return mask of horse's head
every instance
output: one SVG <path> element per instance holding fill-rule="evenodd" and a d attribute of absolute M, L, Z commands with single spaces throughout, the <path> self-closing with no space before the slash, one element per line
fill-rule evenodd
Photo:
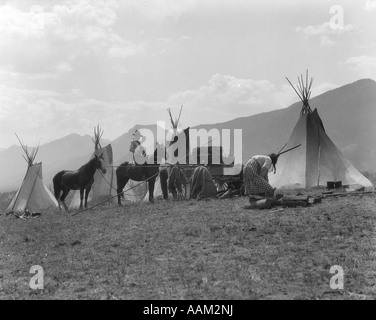
<path fill-rule="evenodd" d="M 95 155 L 96 163 L 96 169 L 97 169 L 101 170 L 105 175 L 106 171 L 106 170 L 103 163 L 104 160 L 103 153 L 98 156 L 99 155 Z"/>
<path fill-rule="evenodd" d="M 154 153 L 154 160 L 156 163 L 160 163 L 163 157 L 166 161 L 167 159 L 167 150 L 163 144 L 158 144 L 160 143 L 156 142 L 156 147 Z"/>

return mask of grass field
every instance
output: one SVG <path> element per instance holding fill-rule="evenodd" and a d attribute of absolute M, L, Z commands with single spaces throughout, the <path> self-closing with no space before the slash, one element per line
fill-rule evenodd
<path fill-rule="evenodd" d="M 170 202 L 159 201 L 153 205 L 145 203 L 128 205 L 120 208 L 114 205 L 102 206 L 73 217 L 68 214 L 56 211 L 44 213 L 40 218 L 18 219 L 12 216 L 0 215 L 0 299 L 372 299 L 376 297 L 375 249 L 376 198 L 372 195 L 325 198 L 322 203 L 304 208 L 287 208 L 282 211 L 258 210 L 245 210 L 246 198 L 223 200 Z M 44 290 L 29 289 L 30 268 L 35 264 L 44 268 Z M 332 265 L 340 265 L 344 270 L 344 290 L 332 290 L 329 285 L 332 275 L 329 271 Z"/>

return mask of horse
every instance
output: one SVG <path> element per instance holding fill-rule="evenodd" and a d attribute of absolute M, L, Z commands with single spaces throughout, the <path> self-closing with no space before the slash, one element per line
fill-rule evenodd
<path fill-rule="evenodd" d="M 170 170 L 169 176 L 168 179 L 168 189 L 170 193 L 172 193 L 174 200 L 181 200 L 186 198 L 187 188 L 188 181 L 183 172 L 182 169 L 177 166 L 172 166 Z M 184 191 L 183 193 L 183 189 L 184 187 Z"/>
<path fill-rule="evenodd" d="M 64 201 L 70 190 L 80 190 L 80 205 L 79 210 L 83 209 L 83 202 L 84 190 L 85 192 L 85 208 L 87 208 L 87 201 L 89 193 L 94 182 L 94 175 L 97 169 L 101 170 L 104 175 L 107 172 L 102 163 L 103 158 L 103 154 L 99 155 L 96 155 L 87 163 L 82 166 L 76 171 L 64 170 L 57 173 L 53 178 L 54 191 L 55 197 L 58 201 L 59 209 L 61 209 L 61 202 L 65 208 L 68 212 L 68 208 Z M 62 193 L 60 197 L 61 190 Z"/>
<path fill-rule="evenodd" d="M 154 191 L 155 181 L 159 172 L 161 185 L 163 193 L 164 199 L 167 200 L 168 198 L 167 182 L 168 174 L 166 169 L 160 170 L 159 165 L 162 159 L 162 158 L 167 159 L 167 153 L 166 148 L 162 145 L 157 143 L 156 148 L 153 155 L 145 156 L 145 164 L 140 165 L 127 162 L 122 163 L 116 170 L 117 184 L 118 205 L 122 206 L 121 200 L 122 196 L 124 199 L 123 190 L 125 186 L 129 180 L 138 181 L 143 181 L 147 180 L 148 184 L 149 194 L 149 202 L 152 203 L 154 202 Z"/>

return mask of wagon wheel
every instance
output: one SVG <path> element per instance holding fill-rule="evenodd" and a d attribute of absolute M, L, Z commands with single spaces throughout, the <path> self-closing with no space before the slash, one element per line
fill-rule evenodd
<path fill-rule="evenodd" d="M 228 185 L 225 181 L 221 180 L 217 180 L 214 182 L 217 189 L 217 192 L 226 191 L 228 189 Z"/>

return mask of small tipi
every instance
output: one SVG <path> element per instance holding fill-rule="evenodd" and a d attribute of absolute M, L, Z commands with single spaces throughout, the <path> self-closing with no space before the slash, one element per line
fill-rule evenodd
<path fill-rule="evenodd" d="M 298 84 L 296 88 L 292 84 L 289 79 L 286 78 L 297 94 L 303 103 L 299 119 L 285 147 L 287 149 L 301 144 L 301 146 L 280 157 L 277 164 L 277 173 L 269 176 L 270 183 L 273 187 L 294 189 L 295 188 L 309 188 L 319 186 L 327 186 L 327 182 L 342 182 L 343 186 L 347 185 L 354 188 L 360 186 L 369 187 L 373 187 L 372 183 L 357 170 L 351 163 L 346 160 L 341 152 L 327 135 L 317 109 L 312 110 L 309 104 L 313 79 L 308 80 L 308 70 L 305 79 L 301 76 L 298 80 Z"/>
<path fill-rule="evenodd" d="M 36 212 L 50 208 L 57 208 L 58 204 L 54 196 L 43 182 L 42 171 L 42 163 L 34 163 L 39 147 L 33 148 L 29 153 L 28 147 L 22 143 L 18 136 L 16 135 L 25 154 L 23 156 L 28 165 L 26 174 L 20 187 L 10 202 L 6 210 L 6 214 L 14 212 L 17 213 L 22 213 L 27 210 L 30 212 Z"/>
<path fill-rule="evenodd" d="M 104 131 L 103 131 L 98 124 L 97 127 L 94 127 L 94 136 L 92 140 L 94 144 L 94 152 L 90 158 L 91 160 L 95 155 L 103 157 L 103 164 L 106 169 L 106 174 L 102 173 L 100 170 L 96 170 L 94 177 L 94 181 L 91 192 L 89 193 L 89 197 L 88 201 L 90 201 L 94 204 L 98 203 L 102 201 L 110 198 L 116 194 L 116 189 L 117 188 L 113 187 L 114 183 L 113 156 L 112 147 L 110 143 L 105 147 L 101 147 L 101 139 Z M 77 190 L 74 195 L 69 206 L 70 209 L 75 209 L 79 208 L 80 202 L 80 192 L 81 191 Z"/>

